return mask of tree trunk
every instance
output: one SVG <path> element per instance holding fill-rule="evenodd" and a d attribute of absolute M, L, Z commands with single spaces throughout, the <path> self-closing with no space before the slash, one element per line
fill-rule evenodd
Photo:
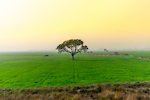
<path fill-rule="evenodd" d="M 74 60 L 74 54 L 72 54 L 72 60 Z"/>

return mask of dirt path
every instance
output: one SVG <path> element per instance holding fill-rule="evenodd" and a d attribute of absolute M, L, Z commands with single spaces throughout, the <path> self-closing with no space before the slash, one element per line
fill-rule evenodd
<path fill-rule="evenodd" d="M 117 55 L 110 54 L 108 55 L 88 55 L 91 56 L 127 56 L 134 57 L 140 59 L 149 59 L 150 61 L 150 57 L 148 58 L 141 57 L 137 56 L 129 55 L 121 55 L 123 54 Z"/>

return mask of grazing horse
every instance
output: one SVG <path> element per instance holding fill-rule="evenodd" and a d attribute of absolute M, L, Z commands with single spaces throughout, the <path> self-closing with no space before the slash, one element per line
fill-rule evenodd
<path fill-rule="evenodd" d="M 124 55 L 129 55 L 127 54 L 121 54 Z"/>
<path fill-rule="evenodd" d="M 115 55 L 119 55 L 119 53 L 118 52 L 114 52 Z"/>

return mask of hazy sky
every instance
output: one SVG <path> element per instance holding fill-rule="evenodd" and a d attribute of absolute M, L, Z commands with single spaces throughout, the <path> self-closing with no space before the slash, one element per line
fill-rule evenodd
<path fill-rule="evenodd" d="M 73 39 L 79 39 L 83 40 L 86 45 L 92 50 L 94 49 L 97 50 L 101 48 L 114 49 L 140 48 L 150 48 L 150 0 L 0 0 L 0 51 L 26 51 L 31 50 L 35 51 L 50 50 L 55 50 L 58 44 L 62 43 L 64 40 Z"/>

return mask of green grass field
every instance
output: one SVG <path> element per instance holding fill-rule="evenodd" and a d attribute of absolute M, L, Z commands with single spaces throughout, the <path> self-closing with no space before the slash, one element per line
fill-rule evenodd
<path fill-rule="evenodd" d="M 75 55 L 75 61 L 71 60 L 71 55 L 67 53 L 57 54 L 59 53 L 45 52 L 33 52 L 31 53 L 0 53 L 0 88 L 16 88 L 37 87 L 62 86 L 71 85 L 91 84 L 98 83 L 109 83 L 124 82 L 145 81 L 150 81 L 150 60 L 146 59 L 138 59 L 133 57 L 127 56 L 89 56 L 90 54 L 86 53 L 85 55 L 84 53 Z M 150 57 L 150 51 L 122 51 L 118 53 L 127 53 L 131 55 L 145 57 L 147 58 Z M 106 53 L 107 52 L 95 52 L 91 55 L 96 54 L 110 54 L 110 52 Z M 44 57 L 45 53 L 49 55 L 49 57 Z"/>

